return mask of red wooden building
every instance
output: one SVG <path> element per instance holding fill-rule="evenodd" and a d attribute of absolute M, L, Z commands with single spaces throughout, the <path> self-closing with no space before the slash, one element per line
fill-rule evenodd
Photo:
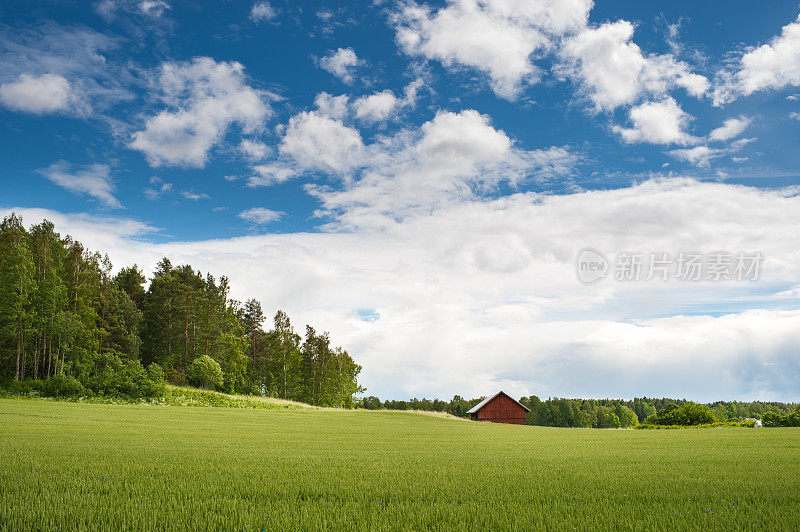
<path fill-rule="evenodd" d="M 474 420 L 499 423 L 524 424 L 527 413 L 529 409 L 502 391 L 496 394 L 483 400 L 466 413 Z"/>

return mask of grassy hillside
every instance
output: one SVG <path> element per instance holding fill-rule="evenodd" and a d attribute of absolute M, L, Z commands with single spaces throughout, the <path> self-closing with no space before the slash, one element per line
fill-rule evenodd
<path fill-rule="evenodd" d="M 32 400 L 0 399 L 0 522 L 8 529 L 220 529 L 265 530 L 477 528 L 507 529 L 566 528 L 738 528 L 799 529 L 797 506 L 800 489 L 800 429 L 722 429 L 667 431 L 588 430 L 495 425 L 451 420 L 399 412 L 333 411 L 298 407 L 253 409 L 92 404 Z"/>

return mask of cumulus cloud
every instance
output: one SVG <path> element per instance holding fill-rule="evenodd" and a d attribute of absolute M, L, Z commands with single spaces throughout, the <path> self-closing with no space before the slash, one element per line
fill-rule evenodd
<path fill-rule="evenodd" d="M 343 120 L 349 113 L 349 98 L 347 95 L 333 96 L 325 92 L 320 92 L 315 98 L 314 103 L 320 115 L 337 120 Z"/>
<path fill-rule="evenodd" d="M 277 14 L 271 5 L 266 1 L 260 1 L 255 3 L 254 3 L 251 9 L 249 17 L 253 22 L 258 22 L 267 21 L 273 19 Z"/>
<path fill-rule="evenodd" d="M 165 63 L 161 66 L 157 82 L 160 98 L 169 107 L 146 120 L 144 129 L 134 133 L 130 147 L 143 152 L 151 166 L 175 165 L 180 166 L 203 167 L 207 160 L 209 152 L 235 124 L 246 134 L 259 130 L 271 113 L 270 107 L 264 100 L 262 93 L 247 84 L 243 66 L 237 62 L 219 62 L 207 57 L 200 57 L 186 63 Z"/>
<path fill-rule="evenodd" d="M 316 97 L 314 102 L 319 114 L 337 120 L 345 120 L 352 112 L 356 118 L 363 122 L 370 123 L 385 121 L 395 115 L 403 108 L 413 108 L 416 104 L 419 91 L 424 84 L 423 79 L 419 78 L 411 82 L 404 88 L 402 97 L 396 96 L 393 91 L 388 89 L 358 97 L 351 102 L 348 95 L 333 96 L 325 92 L 319 93 Z"/>
<path fill-rule="evenodd" d="M 256 207 L 240 212 L 238 217 L 255 225 L 265 225 L 271 223 L 280 219 L 285 213 L 264 208 Z"/>
<path fill-rule="evenodd" d="M 270 148 L 264 143 L 260 141 L 249 139 L 243 139 L 239 145 L 239 150 L 248 160 L 257 161 L 266 158 L 271 152 Z"/>
<path fill-rule="evenodd" d="M 797 20 L 783 27 L 780 35 L 774 37 L 769 43 L 750 49 L 742 55 L 734 69 L 721 72 L 714 94 L 714 102 L 719 105 L 729 102 L 741 95 L 746 96 L 758 91 L 800 86 L 800 15 Z"/>
<path fill-rule="evenodd" d="M 724 141 L 732 139 L 741 135 L 750 124 L 752 120 L 749 117 L 743 116 L 736 118 L 731 118 L 724 121 L 723 125 L 711 131 L 708 138 L 713 141 Z"/>
<path fill-rule="evenodd" d="M 525 85 L 536 82 L 539 77 L 539 69 L 532 63 L 535 56 L 549 50 L 560 37 L 581 28 L 585 24 L 592 5 L 592 0 L 532 1 L 523 2 L 472 0 L 451 0 L 438 11 L 410 2 L 404 3 L 392 18 L 398 44 L 408 54 L 441 61 L 446 67 L 467 67 L 476 69 L 488 75 L 494 92 L 499 96 L 508 99 L 515 99 Z"/>
<path fill-rule="evenodd" d="M 353 104 L 356 117 L 368 121 L 381 121 L 387 119 L 401 104 L 401 100 L 397 98 L 391 90 L 385 90 L 373 94 L 356 99 Z"/>
<path fill-rule="evenodd" d="M 253 174 L 247 178 L 247 186 L 252 187 L 266 187 L 280 184 L 298 176 L 298 171 L 291 165 L 281 162 L 277 162 L 267 164 L 257 165 L 252 168 Z"/>
<path fill-rule="evenodd" d="M 95 164 L 84 166 L 80 168 L 73 168 L 71 164 L 63 160 L 61 160 L 45 168 L 36 171 L 55 184 L 66 189 L 79 194 L 86 194 L 98 200 L 106 206 L 114 208 L 122 208 L 121 204 L 114 195 L 115 188 L 110 175 L 110 166 L 103 164 Z"/>
<path fill-rule="evenodd" d="M 430 211 L 461 200 L 472 199 L 492 190 L 503 181 L 513 186 L 526 179 L 568 178 L 579 158 L 565 147 L 526 151 L 516 148 L 506 133 L 491 126 L 488 117 L 472 109 L 457 113 L 439 111 L 433 119 L 412 130 L 404 130 L 392 137 L 387 137 L 367 146 L 359 145 L 361 156 L 348 159 L 351 163 L 342 189 L 334 189 L 323 186 L 307 185 L 307 190 L 323 202 L 323 213 L 336 214 L 341 224 L 382 224 L 383 219 L 403 218 L 413 213 Z"/>
<path fill-rule="evenodd" d="M 43 211 L 19 210 L 29 224 L 46 217 L 93 249 L 108 249 L 116 266 L 137 263 L 149 272 L 165 254 L 174 262 L 229 276 L 233 298 L 258 297 L 265 309 L 285 309 L 299 329 L 305 323 L 324 324 L 335 344 L 344 346 L 364 368 L 361 379 L 371 394 L 387 397 L 478 395 L 502 388 L 515 395 L 566 396 L 678 396 L 697 400 L 738 399 L 794 400 L 800 390 L 800 367 L 795 351 L 800 339 L 800 312 L 786 309 L 786 296 L 770 309 L 769 296 L 795 288 L 800 270 L 800 198 L 794 189 L 765 190 L 725 184 L 675 179 L 646 182 L 633 187 L 558 195 L 522 193 L 491 200 L 463 202 L 383 226 L 313 233 L 268 234 L 222 240 L 152 243 L 142 226 Z M 766 258 L 761 281 L 744 283 L 620 282 L 610 279 L 588 286 L 576 280 L 574 259 L 583 247 L 597 248 L 609 256 L 624 251 L 761 251 Z M 359 309 L 372 309 L 377 319 L 369 322 L 360 318 Z M 702 315 L 714 301 L 715 316 Z"/>
<path fill-rule="evenodd" d="M 279 149 L 282 154 L 293 158 L 304 169 L 345 174 L 357 166 L 363 154 L 364 145 L 359 132 L 337 120 L 324 116 L 318 112 L 310 111 L 293 116 L 289 121 Z"/>
<path fill-rule="evenodd" d="M 42 114 L 73 110 L 80 105 L 80 96 L 75 94 L 68 80 L 59 74 L 43 74 L 37 77 L 22 73 L 17 80 L 6 83 L 0 84 L 0 102 L 11 110 Z"/>
<path fill-rule="evenodd" d="M 582 91 L 593 103 L 596 110 L 612 110 L 620 106 L 633 104 L 640 98 L 647 95 L 664 96 L 674 87 L 682 87 L 695 96 L 702 96 L 710 85 L 705 77 L 693 73 L 686 63 L 678 61 L 671 55 L 644 55 L 638 45 L 631 41 L 634 31 L 633 23 L 623 20 L 594 27 L 589 27 L 566 41 L 560 52 L 561 63 L 558 70 L 561 75 L 569 78 L 578 84 Z"/>
<path fill-rule="evenodd" d="M 686 144 L 694 141 L 693 137 L 684 131 L 691 117 L 682 110 L 672 98 L 668 98 L 660 102 L 647 102 L 630 109 L 629 118 L 634 127 L 630 128 L 614 127 L 614 131 L 621 135 L 624 141 L 630 143 L 644 142 L 656 144 Z"/>
<path fill-rule="evenodd" d="M 317 60 L 320 67 L 338 78 L 343 82 L 348 84 L 353 81 L 353 71 L 364 62 L 358 58 L 352 48 L 340 48 Z"/>

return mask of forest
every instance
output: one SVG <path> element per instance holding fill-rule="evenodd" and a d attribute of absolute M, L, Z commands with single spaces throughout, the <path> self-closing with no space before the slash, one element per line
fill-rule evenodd
<path fill-rule="evenodd" d="M 344 349 L 332 346 L 328 335 L 307 325 L 303 335 L 295 331 L 286 312 L 277 311 L 267 331 L 263 326 L 267 320 L 258 301 L 252 298 L 243 303 L 231 298 L 228 278 L 199 273 L 189 265 L 174 265 L 166 258 L 160 261 L 149 283 L 137 265 L 123 267 L 114 275 L 109 257 L 86 249 L 80 242 L 56 232 L 53 224 L 47 220 L 26 229 L 21 218 L 12 212 L 0 224 L 0 380 L 4 389 L 19 393 L 31 392 L 53 396 L 118 396 L 132 399 L 162 395 L 165 383 L 198 385 L 231 393 L 266 395 L 325 406 L 353 407 L 354 395 L 363 391 L 357 381 L 361 368 Z"/>

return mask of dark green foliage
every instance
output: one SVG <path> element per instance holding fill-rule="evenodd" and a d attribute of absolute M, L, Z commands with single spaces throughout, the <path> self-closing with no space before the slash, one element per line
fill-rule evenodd
<path fill-rule="evenodd" d="M 661 410 L 647 418 L 647 423 L 657 425 L 675 425 L 688 426 L 710 424 L 717 421 L 712 410 L 708 406 L 690 402 L 680 406 L 673 403 L 668 404 Z"/>
<path fill-rule="evenodd" d="M 63 397 L 79 396 L 85 394 L 86 390 L 75 377 L 67 375 L 58 374 L 44 382 L 43 386 L 41 390 L 46 396 Z"/>
<path fill-rule="evenodd" d="M 800 405 L 790 414 L 781 414 L 769 411 L 763 415 L 763 425 L 766 427 L 800 427 Z"/>
<path fill-rule="evenodd" d="M 364 391 L 356 382 L 361 369 L 343 349 L 331 346 L 327 333 L 319 334 L 311 327 L 303 343 L 284 312 L 278 311 L 271 331 L 261 328 L 265 319 L 259 302 L 251 298 L 244 306 L 230 298 L 228 278 L 205 275 L 188 265 L 175 266 L 166 258 L 159 262 L 146 291 L 146 277 L 136 265 L 123 268 L 112 277 L 112 266 L 108 258 L 86 250 L 80 243 L 54 232 L 53 224 L 46 221 L 26 231 L 19 216 L 12 214 L 0 224 L 0 381 L 9 392 L 59 396 L 93 395 L 132 398 L 163 396 L 167 381 L 181 385 L 191 380 L 232 393 L 270 395 L 327 406 L 352 407 L 354 394 Z M 221 379 L 189 375 L 188 366 L 197 359 L 213 362 L 220 370 Z"/>

